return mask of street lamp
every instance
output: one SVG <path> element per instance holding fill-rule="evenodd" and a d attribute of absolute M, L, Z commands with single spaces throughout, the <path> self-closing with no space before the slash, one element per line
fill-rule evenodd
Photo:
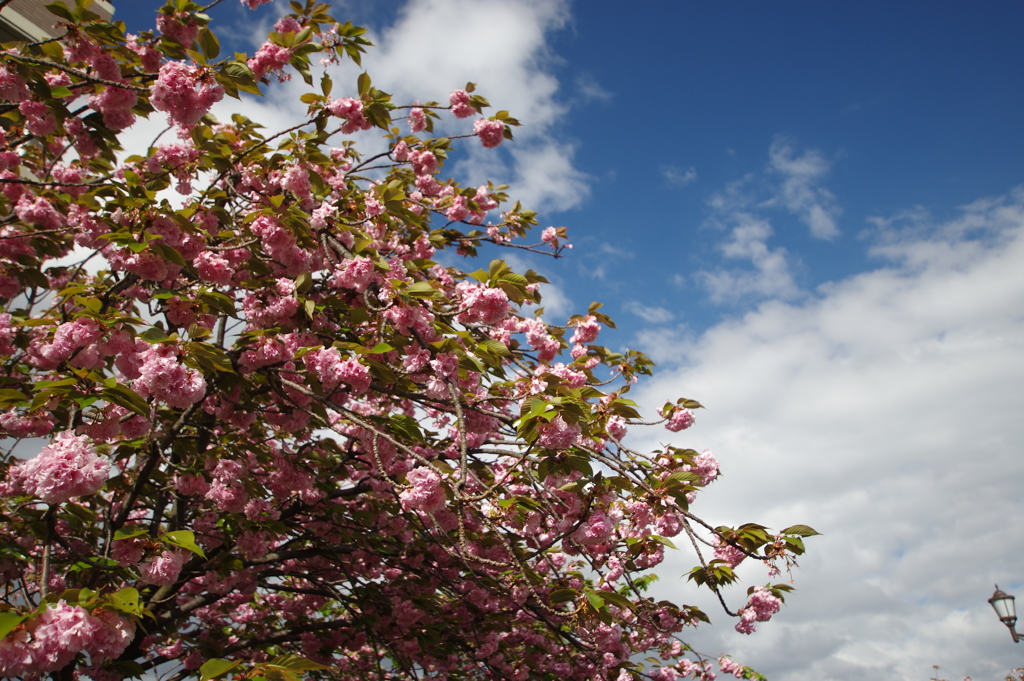
<path fill-rule="evenodd" d="M 995 610 L 999 618 L 1010 630 L 1014 642 L 1019 642 L 1021 637 L 1015 629 L 1015 625 L 1017 618 L 1015 611 L 1015 597 L 1005 593 L 999 589 L 996 584 L 996 590 L 989 602 Z"/>

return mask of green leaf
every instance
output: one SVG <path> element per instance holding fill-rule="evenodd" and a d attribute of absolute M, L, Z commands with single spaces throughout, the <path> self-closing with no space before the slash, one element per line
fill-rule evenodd
<path fill-rule="evenodd" d="M 4 638 L 17 626 L 27 619 L 27 615 L 20 615 L 14 612 L 5 612 L 0 614 L 0 639 Z"/>
<path fill-rule="evenodd" d="M 632 610 L 634 606 L 630 600 L 624 596 L 614 591 L 602 590 L 600 593 L 601 597 L 607 602 L 622 608 Z"/>
<path fill-rule="evenodd" d="M 142 525 L 127 525 L 116 531 L 113 538 L 116 540 L 130 539 L 139 536 L 147 534 L 148 530 Z"/>
<path fill-rule="evenodd" d="M 366 94 L 370 90 L 371 84 L 371 80 L 367 72 L 363 72 L 358 78 L 358 91 L 360 95 Z"/>
<path fill-rule="evenodd" d="M 33 387 L 37 390 L 50 390 L 56 388 L 77 385 L 77 379 L 73 378 L 68 378 L 56 381 L 38 381 Z"/>
<path fill-rule="evenodd" d="M 205 559 L 206 557 L 202 549 L 195 543 L 195 536 L 193 532 L 189 530 L 179 530 L 166 533 L 159 538 L 162 542 L 186 549 L 196 554 Z"/>
<path fill-rule="evenodd" d="M 694 473 L 686 471 L 675 471 L 659 483 L 658 488 L 666 488 L 675 483 L 691 482 L 700 481 L 702 478 Z"/>
<path fill-rule="evenodd" d="M 154 243 L 149 243 L 149 249 L 155 251 L 167 260 L 177 265 L 182 266 L 186 265 L 185 261 L 180 253 L 175 248 L 158 242 Z"/>
<path fill-rule="evenodd" d="M 478 344 L 494 354 L 503 357 L 511 354 L 508 348 L 501 342 L 495 339 L 487 339 Z"/>
<path fill-rule="evenodd" d="M 309 272 L 303 272 L 296 277 L 295 282 L 296 290 L 300 293 L 305 294 L 312 288 L 313 282 L 313 278 Z"/>
<path fill-rule="evenodd" d="M 142 613 L 142 607 L 140 603 L 140 596 L 137 589 L 129 587 L 120 590 L 109 596 L 108 600 L 114 608 L 128 614 L 137 615 Z"/>
<path fill-rule="evenodd" d="M 199 681 L 208 681 L 224 676 L 233 669 L 240 665 L 241 661 L 230 661 L 217 658 L 206 661 L 200 668 L 201 677 Z"/>
<path fill-rule="evenodd" d="M 291 670 L 299 671 L 320 670 L 329 669 L 329 667 L 297 655 L 291 654 L 286 654 L 275 658 L 269 661 L 269 664 L 275 666 Z"/>
<path fill-rule="evenodd" d="M 810 536 L 820 535 L 821 534 L 812 528 L 806 525 L 798 524 L 785 529 L 781 531 L 781 534 L 788 535 L 793 535 L 809 537 Z"/>
<path fill-rule="evenodd" d="M 169 339 L 169 337 L 162 329 L 155 327 L 151 327 L 138 337 L 147 342 L 152 343 L 162 342 Z"/>
<path fill-rule="evenodd" d="M 229 373 L 235 373 L 231 359 L 223 350 L 217 347 L 206 343 L 196 342 L 190 342 L 187 347 L 189 352 L 203 367 L 211 370 Z"/>
<path fill-rule="evenodd" d="M 595 610 L 599 610 L 605 606 L 605 601 L 602 596 L 595 592 L 587 592 L 586 595 L 587 600 L 590 604 Z"/>
<path fill-rule="evenodd" d="M 406 288 L 404 292 L 408 295 L 415 297 L 428 298 L 434 297 L 437 293 L 429 281 L 419 281 Z"/>
<path fill-rule="evenodd" d="M 671 540 L 665 537 L 655 535 L 651 535 L 650 539 L 672 549 L 676 549 L 677 548 Z"/>
<path fill-rule="evenodd" d="M 424 439 L 418 423 L 415 419 L 404 414 L 397 414 L 391 417 L 390 422 L 392 431 L 405 437 L 419 441 Z"/>
<path fill-rule="evenodd" d="M 20 402 L 29 399 L 26 395 L 17 390 L 11 389 L 0 389 L 0 404 L 7 404 Z"/>
<path fill-rule="evenodd" d="M 51 13 L 71 22 L 78 22 L 78 17 L 74 14 L 62 3 L 58 2 L 55 2 L 50 4 L 45 5 L 46 9 Z"/>
<path fill-rule="evenodd" d="M 577 589 L 567 588 L 553 591 L 548 597 L 549 604 L 552 606 L 572 601 L 579 596 Z"/>
<path fill-rule="evenodd" d="M 198 38 L 199 43 L 204 55 L 209 59 L 214 59 L 220 54 L 220 44 L 214 33 L 210 31 L 208 27 L 204 27 L 200 32 Z"/>
<path fill-rule="evenodd" d="M 150 406 L 143 397 L 128 387 L 119 384 L 101 391 L 102 398 L 108 401 L 131 411 L 146 418 L 150 417 Z"/>
<path fill-rule="evenodd" d="M 69 89 L 65 86 L 59 86 L 51 88 L 51 96 L 56 97 L 68 97 L 73 95 L 74 93 Z"/>

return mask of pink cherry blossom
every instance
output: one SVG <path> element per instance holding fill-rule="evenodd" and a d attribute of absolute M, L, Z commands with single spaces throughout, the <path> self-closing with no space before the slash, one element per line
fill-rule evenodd
<path fill-rule="evenodd" d="M 415 107 L 410 110 L 409 119 L 410 131 L 416 133 L 425 130 L 426 126 L 426 116 L 422 108 Z"/>
<path fill-rule="evenodd" d="M 17 438 L 34 437 L 39 437 L 47 435 L 51 432 L 55 424 L 52 415 L 44 411 L 31 412 L 23 415 L 12 409 L 0 415 L 0 425 L 9 436 Z"/>
<path fill-rule="evenodd" d="M 456 289 L 462 295 L 464 310 L 459 316 L 459 321 L 466 323 L 478 322 L 488 325 L 493 325 L 500 322 L 508 316 L 510 309 L 508 295 L 501 289 L 463 282 L 457 285 Z"/>
<path fill-rule="evenodd" d="M 452 113 L 458 118 L 465 118 L 471 116 L 476 113 L 475 109 L 470 105 L 470 97 L 466 90 L 454 90 L 450 95 L 449 99 L 451 106 Z"/>
<path fill-rule="evenodd" d="M 361 394 L 369 388 L 371 381 L 371 377 L 368 369 L 354 358 L 342 359 L 341 355 L 337 348 L 332 347 L 323 349 L 307 354 L 303 358 L 306 367 L 316 375 L 325 391 L 331 392 L 343 382 L 349 385 L 353 394 Z"/>
<path fill-rule="evenodd" d="M 107 480 L 110 466 L 108 459 L 97 455 L 95 448 L 87 436 L 76 436 L 72 431 L 63 431 L 33 459 L 15 465 L 9 471 L 9 476 L 25 493 L 38 498 L 51 505 L 60 504 L 72 498 L 91 494 L 101 489 Z"/>
<path fill-rule="evenodd" d="M 561 450 L 567 449 L 577 443 L 580 433 L 579 426 L 565 422 L 560 414 L 551 421 L 537 427 L 538 437 L 537 444 L 547 449 Z"/>
<path fill-rule="evenodd" d="M 479 137 L 484 148 L 493 148 L 499 146 L 502 142 L 504 138 L 505 123 L 499 120 L 489 120 L 480 118 L 474 124 L 474 131 Z"/>
<path fill-rule="evenodd" d="M 327 105 L 327 109 L 335 116 L 346 119 L 346 123 L 342 125 L 341 130 L 345 135 L 360 130 L 368 130 L 373 126 L 366 118 L 363 112 L 363 104 L 360 100 L 349 98 L 343 98 L 334 100 Z"/>
<path fill-rule="evenodd" d="M 409 471 L 406 475 L 407 482 L 412 485 L 411 489 L 403 490 L 399 496 L 403 509 L 408 510 L 414 509 L 429 513 L 435 513 L 445 507 L 445 497 L 441 484 L 441 479 L 437 472 L 427 466 L 420 466 Z"/>
<path fill-rule="evenodd" d="M 181 62 L 171 61 L 163 65 L 160 69 L 158 78 L 151 88 L 152 93 L 150 101 L 155 108 L 166 113 L 171 122 L 183 127 L 194 126 L 210 108 L 214 104 L 223 98 L 224 90 L 207 70 Z"/>
<path fill-rule="evenodd" d="M 748 599 L 747 605 L 739 611 L 741 618 L 735 627 L 738 632 L 746 634 L 752 633 L 757 629 L 753 622 L 766 622 L 781 609 L 781 601 L 769 592 L 765 587 L 759 585 L 754 587 Z"/>
<path fill-rule="evenodd" d="M 248 66 L 257 79 L 261 79 L 269 73 L 279 73 L 287 66 L 292 56 L 292 50 L 271 42 L 264 42 L 254 56 L 247 61 Z"/>
<path fill-rule="evenodd" d="M 672 432 L 677 432 L 691 427 L 695 421 L 693 413 L 688 408 L 674 408 L 665 427 Z"/>
<path fill-rule="evenodd" d="M 593 315 L 588 315 L 576 323 L 576 330 L 570 340 L 571 343 L 591 343 L 596 340 L 601 329 L 601 325 Z"/>
<path fill-rule="evenodd" d="M 138 369 L 139 377 L 135 379 L 132 386 L 134 390 L 144 397 L 149 396 L 174 408 L 186 408 L 201 399 L 206 391 L 206 381 L 201 373 L 178 362 L 176 357 L 177 351 L 171 346 L 158 346 L 141 353 L 139 358 L 141 362 Z"/>
<path fill-rule="evenodd" d="M 160 13 L 157 17 L 157 27 L 160 32 L 167 37 L 180 43 L 185 49 L 189 49 L 198 36 L 199 26 L 190 16 L 183 14 L 170 15 Z"/>
<path fill-rule="evenodd" d="M 183 566 L 191 554 L 185 549 L 167 549 L 139 564 L 138 568 L 141 580 L 146 583 L 161 586 L 168 586 L 174 584 Z"/>

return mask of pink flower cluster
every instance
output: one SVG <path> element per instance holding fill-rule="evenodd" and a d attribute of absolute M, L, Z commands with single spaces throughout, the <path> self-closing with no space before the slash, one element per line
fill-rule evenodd
<path fill-rule="evenodd" d="M 22 195 L 15 206 L 15 211 L 21 221 L 48 230 L 56 230 L 63 226 L 65 220 L 49 201 L 42 197 L 36 197 L 34 201 L 27 195 Z"/>
<path fill-rule="evenodd" d="M 708 485 L 718 477 L 720 469 L 717 459 L 710 450 L 706 449 L 695 458 L 692 466 L 689 465 L 681 467 L 686 471 L 692 472 L 700 476 L 702 485 Z"/>
<path fill-rule="evenodd" d="M 472 323 L 476 322 L 491 325 L 497 324 L 506 318 L 509 313 L 509 300 L 507 295 L 501 288 L 493 288 L 467 282 L 460 282 L 455 289 L 461 294 L 463 302 L 463 311 L 458 315 L 458 320 L 463 323 Z"/>
<path fill-rule="evenodd" d="M 102 113 L 104 124 L 113 130 L 123 130 L 135 122 L 135 115 L 130 111 L 137 101 L 137 95 L 130 89 L 108 85 L 89 98 L 89 107 Z M 120 83 L 126 82 L 121 73 L 120 68 L 115 58 L 98 44 L 79 35 L 77 38 L 68 41 L 65 45 L 65 52 L 69 60 L 75 62 L 86 62 L 91 66 L 95 75 L 105 80 Z M 70 126 L 68 132 L 76 134 Z M 79 119 L 71 119 L 67 125 Z"/>
<path fill-rule="evenodd" d="M 418 510 L 428 513 L 434 513 L 441 510 L 445 507 L 445 496 L 438 473 L 431 468 L 424 466 L 420 466 L 409 471 L 406 475 L 406 481 L 413 486 L 401 492 L 399 497 L 404 510 Z"/>
<path fill-rule="evenodd" d="M 48 435 L 52 430 L 55 424 L 53 417 L 47 412 L 42 410 L 22 415 L 13 409 L 0 414 L 0 425 L 6 434 L 14 438 L 37 437 Z"/>
<path fill-rule="evenodd" d="M 452 113 L 458 118 L 465 118 L 473 115 L 476 111 L 470 104 L 470 95 L 464 90 L 459 89 L 452 92 L 449 97 Z"/>
<path fill-rule="evenodd" d="M 341 128 L 341 132 L 345 134 L 350 134 L 359 130 L 368 130 L 373 126 L 366 118 L 363 112 L 363 104 L 360 100 L 349 98 L 342 98 L 330 102 L 327 107 L 330 112 L 335 116 L 347 119 Z"/>
<path fill-rule="evenodd" d="M 138 55 L 141 62 L 142 70 L 149 73 L 158 72 L 164 55 L 157 49 L 146 43 L 143 43 L 136 35 L 130 34 L 126 34 L 126 47 Z"/>
<path fill-rule="evenodd" d="M 741 619 L 735 628 L 739 633 L 750 634 L 756 630 L 755 622 L 766 622 L 781 609 L 781 601 L 770 593 L 765 587 L 759 585 L 754 587 L 748 599 L 747 605 L 739 611 Z"/>
<path fill-rule="evenodd" d="M 738 678 L 743 678 L 744 672 L 744 667 L 730 658 L 724 656 L 718 658 L 718 660 L 721 672 L 725 674 L 731 674 Z"/>
<path fill-rule="evenodd" d="M 31 94 L 24 79 L 18 74 L 9 70 L 6 66 L 0 65 L 0 98 L 9 102 L 20 102 L 31 98 Z"/>
<path fill-rule="evenodd" d="M 579 344 L 590 343 L 596 340 L 601 329 L 601 325 L 593 315 L 588 315 L 576 323 L 576 329 L 570 341 L 572 344 Z"/>
<path fill-rule="evenodd" d="M 19 106 L 19 112 L 26 117 L 26 126 L 31 134 L 36 136 L 44 137 L 55 131 L 57 125 L 55 116 L 51 113 L 49 108 L 45 103 L 28 100 L 22 102 Z"/>
<path fill-rule="evenodd" d="M 536 444 L 544 448 L 555 450 L 565 450 L 577 443 L 580 435 L 580 429 L 578 425 L 566 423 L 560 414 L 549 422 L 541 425 L 537 429 L 539 436 Z"/>
<path fill-rule="evenodd" d="M 268 41 L 261 46 L 254 56 L 247 61 L 248 66 L 257 79 L 261 79 L 269 73 L 277 73 L 279 81 L 288 79 L 281 73 L 292 57 L 292 51 L 287 48 Z"/>
<path fill-rule="evenodd" d="M 669 416 L 665 428 L 673 432 L 677 432 L 691 427 L 695 423 L 695 418 L 690 409 L 676 407 Z"/>
<path fill-rule="evenodd" d="M 240 0 L 241 4 L 248 7 L 251 10 L 255 9 L 258 7 L 271 1 L 272 0 Z"/>
<path fill-rule="evenodd" d="M 557 354 L 561 347 L 559 341 L 548 333 L 547 327 L 541 321 L 534 319 L 523 319 L 517 330 L 525 332 L 527 341 L 533 349 L 538 352 L 538 357 L 543 363 L 552 360 Z"/>
<path fill-rule="evenodd" d="M 108 478 L 110 463 L 106 458 L 97 455 L 95 448 L 87 436 L 75 436 L 70 430 L 61 433 L 33 459 L 12 466 L 8 473 L 9 484 L 4 492 L 7 497 L 22 492 L 38 498 L 50 505 L 60 504 L 70 499 L 91 494 L 102 488 Z"/>
<path fill-rule="evenodd" d="M 151 88 L 151 104 L 158 110 L 165 112 L 172 123 L 185 127 L 192 127 L 208 112 L 212 105 L 223 98 L 225 89 L 216 82 L 211 71 L 177 61 L 172 61 L 163 65 L 160 69 L 158 78 Z"/>
<path fill-rule="evenodd" d="M 504 139 L 505 123 L 499 120 L 489 120 L 480 118 L 474 123 L 474 131 L 480 139 L 484 148 L 493 148 L 499 146 Z"/>
<path fill-rule="evenodd" d="M 138 565 L 141 582 L 161 586 L 169 586 L 174 584 L 191 553 L 184 549 L 171 550 L 167 549 L 141 563 Z"/>
<path fill-rule="evenodd" d="M 409 119 L 410 131 L 414 133 L 421 132 L 426 129 L 426 116 L 422 108 L 415 107 L 410 110 Z"/>
<path fill-rule="evenodd" d="M 715 559 L 720 560 L 728 565 L 733 569 L 747 557 L 743 551 L 733 546 L 716 536 L 711 541 L 715 544 L 714 553 Z"/>
<path fill-rule="evenodd" d="M 136 352 L 129 355 L 119 356 L 116 361 L 118 367 L 126 377 L 133 380 L 132 388 L 144 397 L 152 396 L 156 400 L 175 408 L 186 408 L 202 399 L 205 394 L 207 386 L 205 379 L 199 371 L 187 367 L 178 361 L 179 350 L 176 346 L 168 344 L 149 347 L 143 341 L 137 341 Z"/>
<path fill-rule="evenodd" d="M 180 43 L 185 49 L 189 49 L 198 36 L 199 26 L 191 16 L 185 13 L 165 14 L 160 13 L 157 17 L 157 29 L 165 36 Z"/>
<path fill-rule="evenodd" d="M 358 257 L 347 260 L 336 269 L 331 281 L 332 286 L 352 289 L 358 292 L 363 292 L 375 277 L 373 261 L 363 256 Z"/>
<path fill-rule="evenodd" d="M 343 360 L 338 348 L 330 347 L 306 354 L 302 359 L 307 369 L 315 374 L 326 392 L 332 392 L 342 381 L 350 386 L 352 394 L 358 395 L 363 393 L 369 388 L 372 379 L 367 367 L 361 364 L 354 358 L 347 358 Z"/>
<path fill-rule="evenodd" d="M 42 613 L 0 640 L 0 676 L 5 678 L 26 677 L 57 671 L 70 663 L 78 653 L 84 651 L 88 653 L 94 665 L 120 656 L 135 637 L 135 622 L 113 612 L 101 610 L 91 614 L 82 607 L 70 605 L 61 600 L 46 608 Z"/>

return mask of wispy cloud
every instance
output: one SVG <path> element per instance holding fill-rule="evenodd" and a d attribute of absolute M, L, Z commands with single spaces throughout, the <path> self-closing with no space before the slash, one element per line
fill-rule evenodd
<path fill-rule="evenodd" d="M 822 185 L 831 166 L 817 150 L 798 151 L 793 142 L 778 136 L 768 149 L 769 162 L 765 173 L 750 173 L 711 194 L 706 201 L 711 212 L 704 226 L 727 232 L 728 236 L 717 248 L 724 258 L 723 264 L 698 270 L 693 277 L 710 292 L 713 303 L 734 302 L 744 298 L 767 298 L 792 299 L 804 294 L 794 274 L 803 267 L 799 258 L 783 247 L 771 245 L 770 241 L 776 232 L 772 221 L 778 221 L 780 207 L 808 226 L 813 237 L 831 240 L 840 234 L 836 221 L 841 212 L 832 193 Z M 749 261 L 750 267 L 739 266 L 737 261 Z"/>
<path fill-rule="evenodd" d="M 477 185 L 488 180 L 512 185 L 515 196 L 531 208 L 542 211 L 563 211 L 579 206 L 590 194 L 590 178 L 575 166 L 573 144 L 557 139 L 552 130 L 566 115 L 568 98 L 552 69 L 558 60 L 549 49 L 549 36 L 564 26 L 570 17 L 569 0 L 410 0 L 399 12 L 393 24 L 378 28 L 368 36 L 376 46 L 369 49 L 360 68 L 349 62 L 331 68 L 335 96 L 353 95 L 358 74 L 365 69 L 372 77 L 375 86 L 393 94 L 396 102 L 435 100 L 446 104 L 449 93 L 473 80 L 495 108 L 507 110 L 524 124 L 513 131 L 517 139 L 494 150 L 483 150 L 475 139 L 461 140 L 446 170 L 465 182 Z M 233 113 L 242 113 L 274 130 L 286 128 L 305 118 L 306 107 L 297 98 L 309 88 L 297 77 L 269 88 L 265 98 L 246 98 L 244 102 L 224 100 L 212 112 L 224 121 Z M 128 133 L 144 148 L 159 129 L 163 116 L 155 114 L 153 123 L 138 125 Z M 471 122 L 444 115 L 436 130 L 441 134 L 464 134 L 472 130 Z M 355 136 L 364 152 L 373 153 L 384 150 L 377 130 Z M 254 41 L 266 35 L 269 19 L 252 28 Z M 594 83 L 589 95 L 600 95 Z"/>
<path fill-rule="evenodd" d="M 644 305 L 644 304 L 637 301 L 630 301 L 624 304 L 624 308 L 628 311 L 653 324 L 663 324 L 674 320 L 676 316 L 672 312 L 662 307 Z"/>
<path fill-rule="evenodd" d="M 1024 478 L 1020 414 L 1024 409 L 1024 267 L 1024 190 L 965 206 L 957 218 L 938 225 L 921 217 L 885 219 L 886 234 L 872 236 L 881 266 L 830 284 L 795 302 L 766 301 L 745 316 L 724 322 L 683 344 L 671 334 L 650 334 L 649 350 L 662 365 L 677 359 L 679 368 L 660 373 L 634 397 L 649 410 L 683 394 L 709 406 L 698 413 L 696 427 L 677 436 L 660 429 L 636 433 L 638 447 L 669 441 L 680 446 L 714 448 L 726 474 L 691 509 L 716 525 L 758 520 L 776 529 L 804 521 L 826 534 L 807 541 L 810 551 L 795 574 L 797 590 L 779 615 L 750 638 L 734 633 L 712 597 L 687 600 L 707 608 L 716 625 L 693 633 L 687 641 L 704 652 L 729 651 L 769 676 L 794 681 L 876 679 L 886 681 L 927 678 L 932 664 L 941 664 L 946 677 L 1000 678 L 1019 662 L 1008 636 L 986 601 L 996 583 L 1019 594 L 1024 583 L 1024 508 L 1018 483 Z M 740 567 L 744 585 L 727 597 L 732 606 L 743 602 L 745 586 L 765 582 L 764 571 Z M 738 254 L 765 240 L 768 229 L 752 221 L 748 241 L 730 239 Z M 667 558 L 663 572 L 683 574 L 697 561 L 680 551 Z M 665 594 L 679 582 L 659 583 Z"/>
<path fill-rule="evenodd" d="M 749 260 L 754 269 L 724 268 L 697 271 L 696 276 L 698 281 L 707 288 L 713 301 L 717 303 L 736 299 L 753 294 L 759 297 L 793 298 L 801 292 L 791 273 L 790 256 L 784 247 L 769 248 L 767 241 L 775 233 L 768 222 L 746 213 L 740 213 L 733 216 L 736 224 L 731 231 L 729 240 L 722 243 L 719 249 L 728 260 Z"/>
<path fill-rule="evenodd" d="M 606 102 L 611 102 L 614 98 L 614 94 L 610 91 L 606 89 L 589 73 L 584 73 L 577 76 L 575 80 L 576 91 L 578 95 L 583 102 L 591 102 L 595 101 Z"/>
<path fill-rule="evenodd" d="M 836 221 L 842 212 L 833 194 L 819 184 L 829 172 L 830 164 L 817 150 L 805 150 L 799 155 L 795 149 L 793 143 L 781 137 L 777 137 L 769 149 L 769 170 L 782 177 L 779 198 L 785 207 L 809 227 L 812 237 L 830 240 L 841 234 Z"/>
<path fill-rule="evenodd" d="M 566 115 L 565 95 L 551 69 L 555 60 L 548 48 L 548 35 L 564 26 L 569 18 L 569 3 L 565 0 L 412 0 L 402 9 L 396 22 L 374 38 L 378 45 L 364 61 L 381 87 L 395 93 L 399 99 L 428 98 L 446 101 L 448 93 L 470 81 L 477 82 L 479 91 L 498 108 L 508 110 L 524 124 L 514 130 L 516 139 L 502 155 L 473 148 L 471 158 L 457 168 L 475 183 L 489 179 L 514 185 L 516 196 L 532 208 L 544 211 L 563 211 L 579 206 L 589 195 L 589 178 L 573 165 L 574 146 L 553 137 L 552 127 Z M 486 162 L 477 158 L 486 153 Z"/>
<path fill-rule="evenodd" d="M 690 166 L 685 169 L 670 165 L 665 165 L 661 167 L 661 173 L 668 183 L 668 184 L 679 187 L 684 187 L 696 181 L 698 176 L 694 167 Z"/>

